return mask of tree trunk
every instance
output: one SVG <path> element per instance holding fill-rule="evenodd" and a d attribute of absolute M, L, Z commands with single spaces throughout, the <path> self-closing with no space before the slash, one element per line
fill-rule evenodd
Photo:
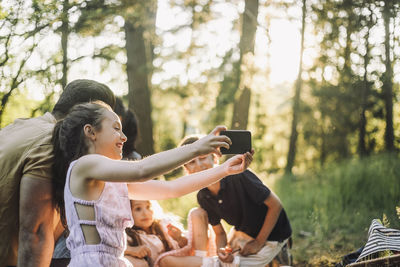
<path fill-rule="evenodd" d="M 231 126 L 231 129 L 245 129 L 247 128 L 251 94 L 250 84 L 242 84 L 241 64 L 253 64 L 248 62 L 243 62 L 243 56 L 248 53 L 254 55 L 254 49 L 255 35 L 257 27 L 258 6 L 259 6 L 258 0 L 245 0 L 245 10 L 243 14 L 242 34 L 240 42 L 240 60 L 238 65 L 238 69 L 239 75 L 237 75 L 238 79 L 236 82 L 235 90 L 236 89 L 235 95 L 240 94 L 234 98 L 235 100 L 233 108 L 233 114 Z"/>
<path fill-rule="evenodd" d="M 220 85 L 220 90 L 218 95 L 216 99 L 216 103 L 214 108 L 212 109 L 211 114 L 212 125 L 217 125 L 226 124 L 226 116 L 229 105 L 234 102 L 234 98 L 237 87 L 238 74 L 240 77 L 240 60 L 233 63 L 233 70 L 225 75 Z M 227 54 L 230 58 L 231 53 Z"/>
<path fill-rule="evenodd" d="M 347 8 L 346 10 L 348 14 L 346 32 L 346 44 L 343 55 L 344 61 L 343 67 L 340 71 L 339 86 L 339 98 L 337 98 L 337 107 L 341 115 L 338 119 L 335 131 L 335 136 L 338 136 L 337 140 L 339 140 L 336 145 L 336 149 L 339 154 L 339 157 L 343 159 L 348 157 L 350 153 L 349 145 L 348 140 L 349 131 L 351 123 L 348 117 L 351 111 L 346 111 L 347 104 L 341 100 L 346 99 L 353 93 L 349 93 L 350 88 L 354 87 L 353 79 L 353 75 L 351 67 L 351 54 L 352 50 L 351 43 L 352 45 L 351 35 L 354 31 L 354 23 L 355 17 L 354 15 L 353 4 L 350 0 L 346 0 L 345 4 Z"/>
<path fill-rule="evenodd" d="M 233 118 L 236 119 L 232 121 L 231 129 L 245 129 L 247 128 L 248 120 L 249 109 L 251 97 L 251 91 L 249 88 L 245 87 L 241 92 L 241 93 L 237 102 L 235 102 L 234 109 Z"/>
<path fill-rule="evenodd" d="M 152 110 L 151 101 L 151 94 L 148 81 L 148 62 L 146 58 L 144 31 L 143 27 L 137 24 L 126 21 L 125 24 L 127 63 L 127 70 L 129 93 L 128 91 L 129 106 L 137 115 L 140 133 L 137 143 L 137 151 L 143 156 L 154 154 L 154 150 L 153 129 L 151 115 Z"/>
<path fill-rule="evenodd" d="M 302 87 L 302 76 L 301 78 L 303 67 L 303 62 L 304 40 L 305 27 L 306 7 L 306 0 L 303 0 L 302 15 L 301 43 L 299 70 L 295 88 L 295 92 L 293 102 L 293 110 L 291 128 L 291 134 L 289 142 L 289 147 L 287 159 L 287 164 L 285 170 L 286 173 L 292 173 L 292 169 L 294 165 L 296 153 L 296 146 L 298 134 L 297 128 L 300 112 L 301 91 Z"/>
<path fill-rule="evenodd" d="M 384 41 L 385 49 L 385 65 L 386 69 L 383 75 L 383 87 L 382 87 L 386 113 L 385 115 L 386 125 L 384 139 L 385 137 L 385 147 L 387 151 L 394 151 L 394 140 L 393 117 L 393 81 L 392 83 L 393 75 L 392 64 L 390 56 L 391 52 L 390 41 L 390 30 L 391 10 L 389 4 L 392 1 L 385 1 L 385 4 L 383 12 L 385 33 L 385 43 Z"/>
<path fill-rule="evenodd" d="M 62 72 L 61 85 L 63 90 L 66 86 L 67 84 L 68 62 L 68 52 L 67 54 L 68 47 L 69 25 L 69 18 L 68 14 L 69 6 L 69 2 L 68 0 L 64 0 L 63 5 L 62 18 L 61 33 L 61 37 L 62 59 Z"/>
<path fill-rule="evenodd" d="M 361 98 L 361 104 L 359 133 L 358 152 L 361 157 L 367 155 L 367 151 L 365 139 L 366 137 L 366 127 L 367 123 L 366 114 L 368 97 L 370 93 L 370 86 L 368 80 L 368 70 L 370 51 L 369 39 L 370 33 L 370 28 L 368 30 L 364 39 L 366 44 L 365 47 L 366 51 L 364 57 L 364 76 L 363 80 L 364 86 L 362 89 Z M 368 28 L 370 24 L 368 23 Z"/>
<path fill-rule="evenodd" d="M 245 0 L 245 9 L 243 15 L 242 33 L 240 43 L 240 49 L 242 56 L 248 52 L 254 53 L 255 33 L 256 33 L 257 25 L 258 10 L 259 4 L 258 0 Z"/>

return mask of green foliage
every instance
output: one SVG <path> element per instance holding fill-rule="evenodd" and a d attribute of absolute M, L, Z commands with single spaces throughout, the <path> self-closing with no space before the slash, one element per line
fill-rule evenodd
<path fill-rule="evenodd" d="M 379 218 L 386 213 L 384 221 L 392 223 L 392 228 L 400 228 L 400 221 L 397 217 L 395 207 L 399 204 L 400 186 L 397 179 L 400 175 L 399 155 L 391 154 L 382 154 L 360 159 L 353 159 L 330 165 L 323 169 L 316 172 L 309 172 L 303 175 L 286 177 L 277 181 L 276 190 L 287 212 L 293 228 L 294 249 L 293 249 L 296 261 L 301 262 L 312 262 L 322 255 L 326 255 L 334 259 L 338 260 L 340 256 L 347 254 L 362 246 L 367 241 L 367 232 L 372 219 Z"/>
<path fill-rule="evenodd" d="M 38 102 L 28 98 L 26 93 L 21 93 L 23 94 L 20 94 L 16 97 L 11 98 L 10 103 L 9 101 L 8 107 L 3 115 L 2 125 L 1 123 L 0 128 L 0 129 L 11 123 L 17 118 L 30 118 L 32 114 L 31 114 L 34 109 L 40 104 Z M 40 110 L 37 111 L 39 112 L 36 112 L 35 116 L 38 116 L 44 114 L 44 112 Z M 1 93 L 0 96 L 1 98 Z"/>

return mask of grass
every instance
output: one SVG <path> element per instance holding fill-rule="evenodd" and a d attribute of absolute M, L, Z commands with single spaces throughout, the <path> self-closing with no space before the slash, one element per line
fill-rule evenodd
<path fill-rule="evenodd" d="M 398 156 L 393 154 L 383 154 L 361 159 L 356 158 L 327 166 L 321 170 L 315 172 L 311 171 L 302 175 L 277 177 L 273 179 L 265 177 L 264 173 L 259 173 L 265 183 L 274 190 L 280 198 L 289 217 L 293 230 L 293 251 L 295 266 L 334 266 L 343 255 L 353 252 L 366 243 L 368 228 L 373 218 L 382 218 L 384 213 L 387 217 L 393 228 L 400 228 L 400 221 L 396 214 L 396 206 L 400 206 L 400 166 Z M 184 225 L 186 224 L 186 216 L 192 207 L 197 206 L 195 192 L 181 198 L 162 201 L 160 203 L 164 209 L 180 216 Z"/>
<path fill-rule="evenodd" d="M 399 178 L 400 174 L 400 166 L 398 156 L 393 155 L 377 155 L 362 159 L 354 159 L 331 165 L 316 173 L 311 173 L 298 176 L 286 176 L 278 180 L 275 189 L 283 202 L 286 209 L 292 225 L 294 243 L 293 252 L 296 266 L 334 266 L 334 263 L 340 261 L 341 256 L 354 251 L 366 243 L 367 237 L 367 232 L 372 219 L 377 218 L 381 219 L 386 214 L 393 228 L 399 228 L 400 222 L 396 214 L 396 208 L 399 204 L 400 188 Z"/>

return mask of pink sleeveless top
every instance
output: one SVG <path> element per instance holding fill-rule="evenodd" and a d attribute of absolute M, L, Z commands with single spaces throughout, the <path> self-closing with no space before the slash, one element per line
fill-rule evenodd
<path fill-rule="evenodd" d="M 71 253 L 71 260 L 69 266 L 96 266 L 119 267 L 132 266 L 131 262 L 124 258 L 124 251 L 126 248 L 126 237 L 125 228 L 133 225 L 130 202 L 128 196 L 128 191 L 126 183 L 105 182 L 104 188 L 98 200 L 89 201 L 76 198 L 71 194 L 70 187 L 70 177 L 71 171 L 76 161 L 70 164 L 67 174 L 64 192 L 65 209 L 68 226 L 70 233 L 67 239 L 67 246 Z M 101 240 L 99 244 L 86 244 L 81 225 L 95 225 Z M 84 205 L 93 206 L 95 213 L 95 221 L 79 219 L 75 207 L 75 202 Z"/>

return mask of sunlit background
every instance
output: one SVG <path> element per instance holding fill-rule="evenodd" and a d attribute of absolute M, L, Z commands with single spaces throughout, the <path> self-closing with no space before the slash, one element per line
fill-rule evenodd
<path fill-rule="evenodd" d="M 137 143 L 138 151 L 146 155 L 176 147 L 183 136 L 194 133 L 207 133 L 217 124 L 251 130 L 255 155 L 252 167 L 266 184 L 276 189 L 284 204 L 294 230 L 296 266 L 334 266 L 340 257 L 362 246 L 371 218 L 387 217 L 395 227 L 400 225 L 395 209 L 400 193 L 398 153 L 400 144 L 400 2 L 396 0 L 301 0 L 154 0 L 140 1 L 118 0 L 2 0 L 0 7 L 0 129 L 20 117 L 35 117 L 50 111 L 66 83 L 82 78 L 91 79 L 107 84 L 139 118 L 141 135 Z M 195 202 L 194 196 L 166 203 L 184 218 Z M 165 176 L 169 180 L 179 175 L 179 170 Z M 142 97 L 150 92 L 151 98 Z"/>

